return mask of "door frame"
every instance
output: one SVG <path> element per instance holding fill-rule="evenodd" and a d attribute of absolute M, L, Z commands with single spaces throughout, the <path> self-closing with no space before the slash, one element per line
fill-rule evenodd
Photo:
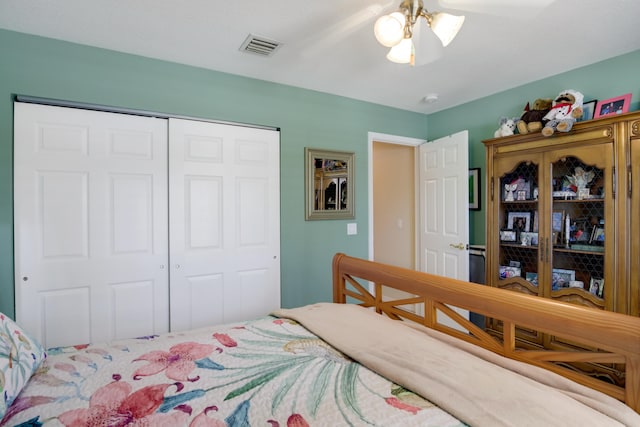
<path fill-rule="evenodd" d="M 423 139 L 388 134 L 373 132 L 368 132 L 368 259 L 373 261 L 374 257 L 374 217 L 373 194 L 373 143 L 378 142 L 416 147 L 428 141 Z M 415 250 L 416 258 L 413 262 L 417 261 L 418 252 Z M 417 199 L 417 190 L 413 196 Z M 414 175 L 417 169 L 414 164 Z M 416 238 L 416 246 L 419 241 Z M 418 208 L 416 203 L 416 210 Z"/>

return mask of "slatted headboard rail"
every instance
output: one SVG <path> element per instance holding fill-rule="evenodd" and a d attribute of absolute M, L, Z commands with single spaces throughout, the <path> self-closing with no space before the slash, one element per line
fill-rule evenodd
<path fill-rule="evenodd" d="M 551 370 L 575 381 L 619 399 L 640 413 L 640 318 L 541 298 L 383 264 L 352 257 L 339 253 L 333 259 L 333 298 L 336 303 L 354 302 L 397 320 L 413 321 L 464 340 L 504 356 Z M 519 349 L 516 345 L 516 327 L 522 327 L 559 337 L 593 350 L 560 351 Z M 625 387 L 614 385 L 576 370 L 563 367 L 559 362 L 600 363 L 614 363 L 625 365 Z M 450 308 L 457 307 L 500 320 L 503 324 L 503 337 L 501 342 Z M 439 311 L 458 325 L 461 330 L 443 324 L 436 315 Z M 392 293 L 402 295 L 396 299 L 383 299 L 383 288 L 395 289 Z"/>

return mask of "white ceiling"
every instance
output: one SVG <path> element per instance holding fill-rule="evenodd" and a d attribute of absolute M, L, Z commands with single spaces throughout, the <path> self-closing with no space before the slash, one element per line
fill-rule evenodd
<path fill-rule="evenodd" d="M 377 16 L 396 10 L 401 0 L 247 0 L 243 1 L 225 0 L 0 0 L 0 28 L 186 64 L 324 92 L 423 113 L 431 113 L 497 92 L 635 50 L 640 49 L 640 0 L 557 0 L 535 14 L 523 6 L 514 6 L 517 0 L 475 0 L 474 4 L 481 4 L 483 13 L 445 9 L 435 0 L 424 0 L 428 11 L 444 11 L 467 16 L 459 35 L 444 51 L 444 56 L 436 62 L 418 67 L 390 63 L 385 57 L 387 50 L 376 42 L 372 28 Z M 250 33 L 284 43 L 270 58 L 240 52 L 239 47 Z M 422 99 L 433 92 L 440 98 L 436 103 L 427 103 Z M 496 2 L 504 5 L 491 9 L 487 4 Z M 523 0 L 528 6 L 537 0 Z M 467 0 L 448 0 L 458 4 Z"/>

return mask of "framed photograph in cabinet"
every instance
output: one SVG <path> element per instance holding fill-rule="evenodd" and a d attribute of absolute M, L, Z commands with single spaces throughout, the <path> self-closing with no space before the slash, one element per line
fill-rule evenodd
<path fill-rule="evenodd" d="M 593 227 L 589 244 L 604 245 L 604 227 L 599 225 L 597 225 Z"/>
<path fill-rule="evenodd" d="M 629 108 L 632 94 L 628 93 L 617 97 L 597 102 L 595 113 L 595 118 L 597 118 L 619 114 L 625 113 L 629 111 Z"/>
<path fill-rule="evenodd" d="M 552 269 L 552 289 L 556 289 L 560 288 L 569 287 L 570 282 L 575 280 L 575 270 L 556 269 Z"/>
<path fill-rule="evenodd" d="M 552 231 L 555 232 L 561 233 L 563 230 L 565 226 L 565 212 L 563 211 L 554 211 L 552 214 Z"/>
<path fill-rule="evenodd" d="M 499 273 L 500 279 L 503 279 L 515 277 L 520 277 L 521 275 L 521 268 L 517 267 L 505 266 L 500 266 L 499 269 Z"/>
<path fill-rule="evenodd" d="M 505 183 L 503 187 L 504 189 L 502 197 L 502 201 L 516 201 L 531 200 L 531 182 L 521 178 L 516 179 L 516 180 L 509 183 Z"/>
<path fill-rule="evenodd" d="M 521 243 L 523 246 L 527 246 L 531 245 L 534 246 L 538 245 L 538 233 L 532 232 L 522 232 L 520 235 L 520 239 Z"/>
<path fill-rule="evenodd" d="M 580 121 L 584 121 L 593 119 L 597 102 L 597 100 L 591 100 L 591 101 L 583 103 L 583 114 L 580 120 Z"/>
<path fill-rule="evenodd" d="M 533 286 L 538 286 L 538 277 L 537 273 L 533 272 L 526 272 L 525 275 L 525 279 L 530 282 Z"/>
<path fill-rule="evenodd" d="M 480 168 L 473 168 L 469 170 L 469 210 L 477 211 L 481 210 L 481 196 L 480 187 L 481 183 L 480 172 Z"/>
<path fill-rule="evenodd" d="M 305 220 L 353 219 L 355 217 L 354 210 L 354 153 L 350 152 L 320 150 L 305 147 Z"/>
<path fill-rule="evenodd" d="M 532 232 L 537 233 L 538 233 L 539 229 L 539 215 L 537 210 L 533 212 L 534 218 L 532 228 Z"/>
<path fill-rule="evenodd" d="M 601 298 L 603 297 L 604 279 L 602 278 L 593 278 L 593 276 L 590 280 L 590 284 L 589 291 L 592 294 Z"/>
<path fill-rule="evenodd" d="M 520 232 L 528 232 L 530 229 L 531 212 L 508 212 L 507 217 L 507 229 L 516 230 Z"/>
<path fill-rule="evenodd" d="M 505 242 L 511 243 L 516 242 L 517 237 L 516 232 L 515 230 L 501 230 L 500 233 L 500 241 Z"/>

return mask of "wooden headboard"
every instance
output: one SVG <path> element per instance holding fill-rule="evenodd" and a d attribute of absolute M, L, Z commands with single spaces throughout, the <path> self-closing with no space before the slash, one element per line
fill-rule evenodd
<path fill-rule="evenodd" d="M 624 402 L 636 411 L 640 413 L 640 318 L 541 298 L 369 261 L 337 253 L 333 260 L 333 298 L 336 303 L 354 302 L 366 307 L 374 307 L 377 312 L 398 320 L 413 321 L 472 343 L 504 356 L 548 369 L 589 387 L 605 393 Z M 526 328 L 570 340 L 579 345 L 598 350 L 590 351 L 579 350 L 573 351 L 526 350 L 516 348 L 516 326 Z M 554 362 L 607 363 L 624 364 L 626 387 L 621 387 L 564 367 Z M 502 343 L 449 307 L 458 307 L 502 321 L 504 325 Z M 382 288 L 394 289 L 411 294 L 394 300 L 383 300 Z M 437 317 L 438 310 L 457 323 L 466 333 L 439 323 Z"/>

